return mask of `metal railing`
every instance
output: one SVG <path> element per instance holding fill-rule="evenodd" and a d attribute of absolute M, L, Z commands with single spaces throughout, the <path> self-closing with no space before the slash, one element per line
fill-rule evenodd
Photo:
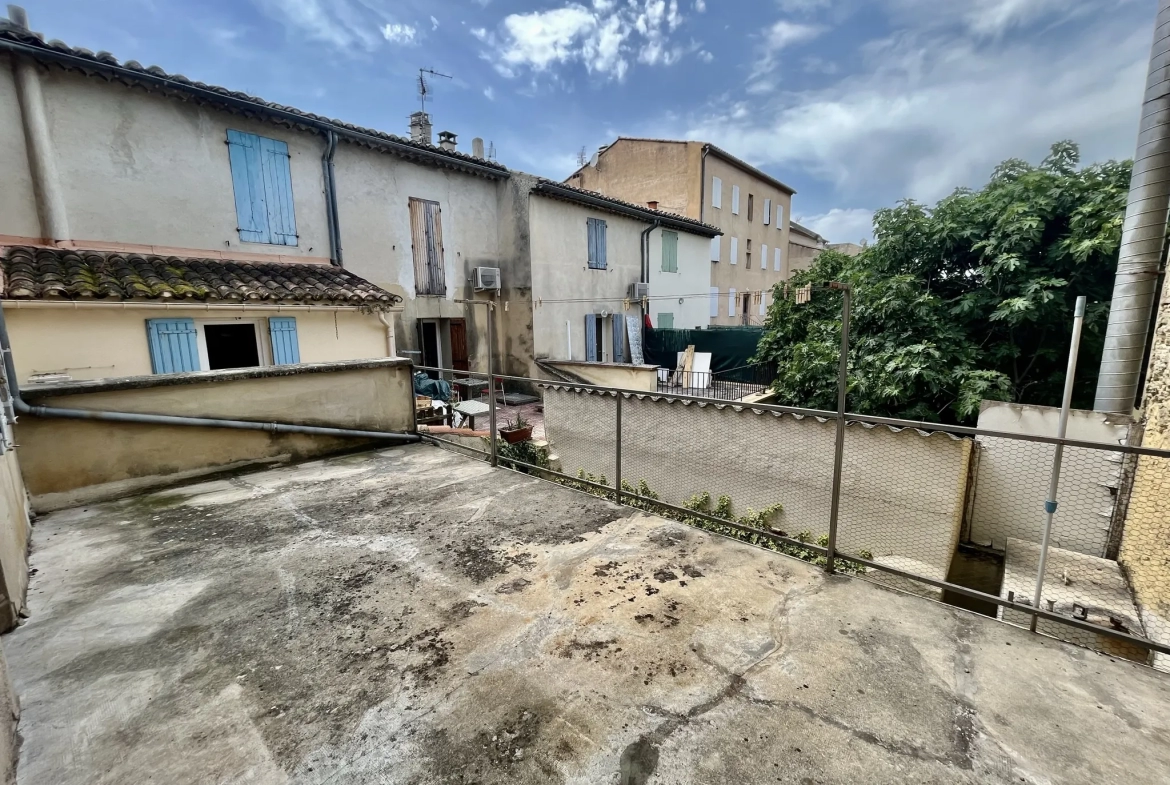
<path fill-rule="evenodd" d="M 760 363 L 719 371 L 688 371 L 659 369 L 658 391 L 673 392 L 722 400 L 739 400 L 749 395 L 765 392 L 774 380 L 776 375 L 775 365 Z"/>
<path fill-rule="evenodd" d="M 1043 634 L 1165 669 L 1170 663 L 1170 567 L 1164 554 L 1135 551 L 1143 543 L 1170 541 L 1170 506 L 1148 482 L 1150 477 L 1170 477 L 1170 450 L 847 413 L 844 441 L 838 442 L 837 412 L 761 403 L 747 404 L 689 391 L 648 391 L 496 374 L 495 383 L 521 383 L 544 390 L 544 428 L 551 455 L 530 452 L 526 461 L 493 437 L 476 444 L 433 436 L 432 440 L 511 469 L 742 540 L 843 573 L 971 609 Z M 1064 471 L 1051 542 L 1041 554 L 1049 463 L 1056 444 L 1064 447 Z M 1035 567 L 1045 556 L 1048 570 L 1040 582 Z M 1039 582 L 1042 601 L 1037 608 L 1031 600 Z"/>

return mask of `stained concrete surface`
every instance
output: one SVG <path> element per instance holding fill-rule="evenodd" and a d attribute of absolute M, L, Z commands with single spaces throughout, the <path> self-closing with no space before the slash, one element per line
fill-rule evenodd
<path fill-rule="evenodd" d="M 1163 783 L 1170 771 L 1170 683 L 1166 675 L 853 578 L 828 578 L 809 565 L 427 446 L 415 445 L 272 470 L 51 514 L 35 526 L 29 620 L 3 640 L 22 707 L 19 781 L 26 785 L 88 783 L 650 783 Z"/>

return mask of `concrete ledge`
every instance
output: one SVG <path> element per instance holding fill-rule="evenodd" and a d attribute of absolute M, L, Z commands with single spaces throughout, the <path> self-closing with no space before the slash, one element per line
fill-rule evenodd
<path fill-rule="evenodd" d="M 636 390 L 657 391 L 657 366 L 649 365 L 635 365 L 631 364 L 538 359 L 537 364 L 552 370 L 578 378 L 582 383 Z"/>
<path fill-rule="evenodd" d="M 314 363 L 306 363 L 183 373 L 159 374 L 110 378 L 39 385 L 26 385 L 21 388 L 21 397 L 30 401 L 42 398 L 76 394 L 125 390 L 216 382 L 227 382 L 250 379 L 274 378 L 304 374 L 412 366 L 412 361 L 407 358 L 376 358 L 370 359 Z"/>

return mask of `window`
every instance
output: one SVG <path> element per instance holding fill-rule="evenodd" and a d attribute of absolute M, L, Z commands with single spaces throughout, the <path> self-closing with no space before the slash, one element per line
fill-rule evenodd
<path fill-rule="evenodd" d="M 722 197 L 722 183 L 720 177 L 713 177 L 712 180 L 711 204 L 713 208 L 717 208 L 721 209 Z"/>
<path fill-rule="evenodd" d="M 196 321 L 190 318 L 146 320 L 148 344 L 153 372 L 159 374 L 262 366 L 270 364 L 292 364 L 300 362 L 296 317 L 272 317 L 267 319 L 267 332 L 263 319 L 244 318 Z"/>
<path fill-rule="evenodd" d="M 444 251 L 442 235 L 440 204 L 436 202 L 410 197 L 408 201 L 410 220 L 415 279 L 416 293 L 422 295 L 445 295 Z"/>
<path fill-rule="evenodd" d="M 730 263 L 735 266 L 738 262 L 738 237 L 730 237 Z"/>
<path fill-rule="evenodd" d="M 677 261 L 678 251 L 678 236 L 677 232 L 671 231 L 662 231 L 662 255 L 661 266 L 662 272 L 678 273 Z"/>
<path fill-rule="evenodd" d="M 607 269 L 607 226 L 605 221 L 601 219 L 587 218 L 588 267 L 592 269 Z"/>
<path fill-rule="evenodd" d="M 732 189 L 732 213 L 738 216 L 740 208 L 740 193 L 739 186 L 733 184 Z"/>
<path fill-rule="evenodd" d="M 729 316 L 733 317 L 737 315 L 737 306 L 736 289 L 732 288 L 729 291 L 728 304 Z"/>
<path fill-rule="evenodd" d="M 780 272 L 782 267 L 782 250 L 778 245 L 774 250 L 774 271 Z"/>
<path fill-rule="evenodd" d="M 598 314 L 585 314 L 586 362 L 601 362 L 603 355 L 602 341 L 603 337 L 603 324 L 602 317 Z"/>
<path fill-rule="evenodd" d="M 669 312 L 663 312 L 658 314 L 658 329 L 674 329 L 674 314 Z"/>
<path fill-rule="evenodd" d="M 228 129 L 227 134 L 229 161 L 233 183 L 239 238 L 243 242 L 296 246 L 298 239 L 295 222 L 288 148 L 286 142 Z"/>
<path fill-rule="evenodd" d="M 748 239 L 746 242 L 745 261 L 745 269 L 751 269 L 751 258 L 752 240 Z"/>
<path fill-rule="evenodd" d="M 718 287 L 709 287 L 709 314 L 711 318 L 717 318 L 719 315 L 719 291 Z"/>
<path fill-rule="evenodd" d="M 712 262 L 719 262 L 721 259 L 721 250 L 720 246 L 721 236 L 718 235 L 711 238 L 711 249 L 710 253 Z"/>
<path fill-rule="evenodd" d="M 766 271 L 768 267 L 768 246 L 765 244 L 761 244 L 760 261 L 760 268 L 762 271 Z"/>
<path fill-rule="evenodd" d="M 767 308 L 766 304 L 767 298 L 767 291 L 760 291 L 759 310 L 759 316 L 765 317 L 767 313 Z"/>
<path fill-rule="evenodd" d="M 613 360 L 616 363 L 625 363 L 625 340 L 624 319 L 621 313 L 614 313 L 612 317 Z"/>
<path fill-rule="evenodd" d="M 782 204 L 778 204 L 776 208 L 776 227 L 778 230 L 782 230 L 783 226 L 784 208 Z"/>
<path fill-rule="evenodd" d="M 754 211 L 754 195 L 749 193 L 747 201 L 747 219 L 750 223 L 753 219 Z"/>
<path fill-rule="evenodd" d="M 771 205 L 772 201 L 769 197 L 764 200 L 763 219 L 763 225 L 769 225 L 771 218 Z"/>

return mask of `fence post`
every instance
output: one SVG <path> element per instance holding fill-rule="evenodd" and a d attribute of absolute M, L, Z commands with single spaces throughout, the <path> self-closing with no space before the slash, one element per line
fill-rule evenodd
<path fill-rule="evenodd" d="M 498 466 L 497 426 L 494 367 L 493 355 L 494 341 L 494 303 L 489 301 L 487 311 L 488 320 L 487 329 L 488 342 L 487 359 L 489 382 L 488 389 L 490 448 L 490 465 L 494 467 Z"/>
<path fill-rule="evenodd" d="M 849 285 L 834 282 L 827 285 L 831 288 L 839 288 L 842 292 L 842 324 L 840 358 L 839 362 L 838 401 L 830 518 L 825 569 L 831 575 L 835 570 L 835 559 L 842 473 L 844 439 L 846 422 L 845 418 L 849 340 L 850 302 L 851 289 Z"/>
<path fill-rule="evenodd" d="M 620 391 L 616 393 L 616 419 L 615 454 L 615 501 L 620 505 L 622 502 L 622 401 L 623 397 Z"/>

